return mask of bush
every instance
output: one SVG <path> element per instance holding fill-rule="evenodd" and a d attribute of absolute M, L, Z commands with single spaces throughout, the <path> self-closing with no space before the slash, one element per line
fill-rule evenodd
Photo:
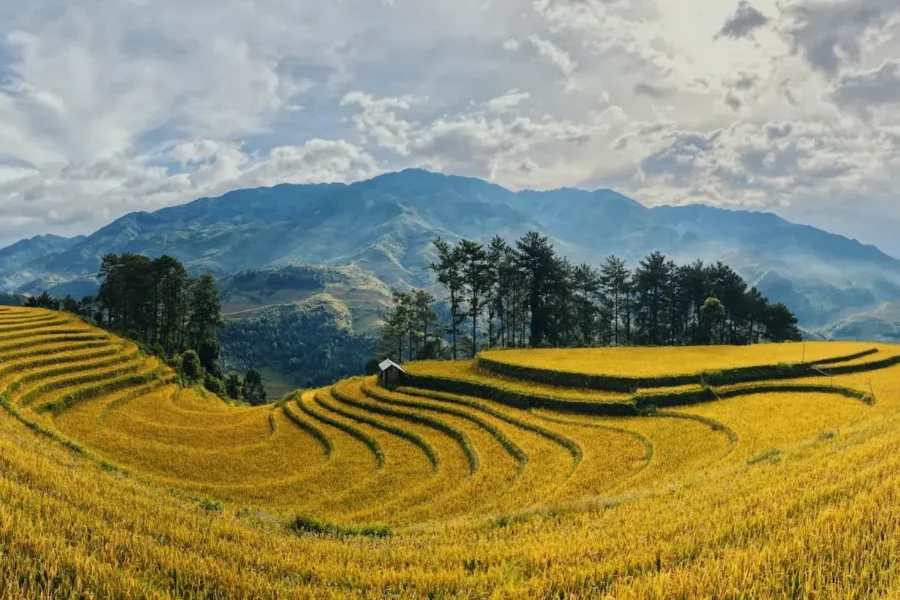
<path fill-rule="evenodd" d="M 364 536 L 382 538 L 391 536 L 391 529 L 386 526 L 370 526 L 359 528 L 354 528 L 344 527 L 325 522 L 319 521 L 305 517 L 299 516 L 290 524 L 290 529 L 299 534 L 313 534 L 332 537 L 347 536 Z"/>
<path fill-rule="evenodd" d="M 230 373 L 225 382 L 225 387 L 228 398 L 238 401 L 242 399 L 242 394 L 243 382 L 237 373 Z"/>
<path fill-rule="evenodd" d="M 365 367 L 365 373 L 370 376 L 378 374 L 380 370 L 379 365 L 381 361 L 376 358 L 371 358 L 366 362 Z"/>
<path fill-rule="evenodd" d="M 183 376 L 188 384 L 194 384 L 203 380 L 205 374 L 197 353 L 192 350 L 188 350 L 181 356 L 180 369 Z"/>
<path fill-rule="evenodd" d="M 159 342 L 149 343 L 144 343 L 138 342 L 139 347 L 145 354 L 159 358 L 165 362 L 167 360 L 168 356 L 164 348 Z"/>
<path fill-rule="evenodd" d="M 198 356 L 201 364 L 206 371 L 213 374 L 217 378 L 223 377 L 219 363 L 220 354 L 221 350 L 219 341 L 214 336 L 201 342 L 198 351 Z"/>
<path fill-rule="evenodd" d="M 243 395 L 245 400 L 252 405 L 259 405 L 266 404 L 267 400 L 267 395 L 263 385 L 261 374 L 257 369 L 250 369 L 245 376 L 243 387 Z"/>
<path fill-rule="evenodd" d="M 221 379 L 217 378 L 210 373 L 206 373 L 204 381 L 204 387 L 209 391 L 221 397 L 226 397 L 226 385 Z"/>

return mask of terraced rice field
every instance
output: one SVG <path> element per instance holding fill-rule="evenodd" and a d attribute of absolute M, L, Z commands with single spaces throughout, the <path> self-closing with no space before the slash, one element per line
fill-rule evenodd
<path fill-rule="evenodd" d="M 0 597 L 292 598 L 355 597 L 501 598 L 892 597 L 900 591 L 900 352 L 893 346 L 852 343 L 707 349 L 490 352 L 477 362 L 411 364 L 404 384 L 389 390 L 372 377 L 351 378 L 326 389 L 294 391 L 274 406 L 234 406 L 202 390 L 179 388 L 172 371 L 127 342 L 66 315 L 33 309 L 0 308 L 0 563 Z M 702 373 L 739 373 L 719 384 Z M 498 355 L 517 371 L 490 368 Z M 573 386 L 571 376 L 585 377 L 592 386 Z M 543 372 L 564 373 L 560 384 Z"/>
<path fill-rule="evenodd" d="M 836 354 L 836 345 L 828 342 L 799 342 L 780 344 L 765 344 L 746 347 L 740 346 L 702 346 L 679 348 L 678 353 L 667 347 L 635 347 L 623 352 L 621 348 L 603 348 L 569 349 L 502 350 L 486 351 L 479 356 L 483 359 L 509 365 L 593 375 L 618 375 L 625 374 L 636 377 L 662 377 L 739 368 L 771 365 L 783 362 L 791 364 L 810 363 L 870 351 L 874 344 L 859 342 L 840 343 L 840 354 Z"/>

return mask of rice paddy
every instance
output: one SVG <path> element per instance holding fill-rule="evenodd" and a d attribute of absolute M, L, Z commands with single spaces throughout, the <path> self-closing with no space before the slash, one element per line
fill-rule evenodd
<path fill-rule="evenodd" d="M 0 597 L 295 598 L 480 598 L 891 597 L 900 591 L 900 353 L 893 345 L 818 343 L 706 349 L 695 348 L 485 352 L 476 362 L 407 364 L 410 377 L 391 390 L 372 377 L 351 378 L 326 388 L 293 392 L 274 405 L 252 407 L 230 404 L 202 390 L 177 386 L 173 371 L 130 343 L 66 315 L 35 309 L 0 307 Z M 719 382 L 704 375 L 731 371 L 740 377 Z M 574 374 L 591 385 L 571 385 Z"/>
<path fill-rule="evenodd" d="M 487 351 L 479 355 L 483 360 L 518 366 L 592 375 L 626 375 L 636 377 L 660 377 L 695 374 L 704 371 L 714 371 L 772 365 L 810 363 L 864 352 L 873 348 L 874 344 L 861 342 L 800 342 L 779 344 L 765 344 L 750 346 L 700 346 L 679 348 L 676 353 L 669 347 L 634 347 L 624 351 L 620 348 L 505 350 Z"/>

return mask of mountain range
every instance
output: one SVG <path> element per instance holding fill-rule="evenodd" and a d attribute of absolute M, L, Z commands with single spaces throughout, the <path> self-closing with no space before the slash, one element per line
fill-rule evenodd
<path fill-rule="evenodd" d="M 95 275 L 103 253 L 137 252 L 152 256 L 170 253 L 195 272 L 208 271 L 220 278 L 227 311 L 237 318 L 271 306 L 325 301 L 342 305 L 350 315 L 361 315 L 357 329 L 377 330 L 376 309 L 387 305 L 390 288 L 433 285 L 427 266 L 434 258 L 431 242 L 437 235 L 453 241 L 463 238 L 486 240 L 498 234 L 511 241 L 532 229 L 548 234 L 559 251 L 575 262 L 600 263 L 607 255 L 616 254 L 633 264 L 655 249 L 680 262 L 722 260 L 730 265 L 772 300 L 787 303 L 810 335 L 878 338 L 896 336 L 893 305 L 900 302 L 900 261 L 872 246 L 766 213 L 728 210 L 701 205 L 649 207 L 613 191 L 571 189 L 515 192 L 482 180 L 410 169 L 351 184 L 281 185 L 269 188 L 245 189 L 152 212 L 136 212 L 123 216 L 85 238 L 43 236 L 19 242 L 0 251 L 0 291 L 34 294 L 46 289 L 57 295 L 82 295 L 96 289 Z M 864 320 L 865 326 L 855 327 L 856 319 Z"/>

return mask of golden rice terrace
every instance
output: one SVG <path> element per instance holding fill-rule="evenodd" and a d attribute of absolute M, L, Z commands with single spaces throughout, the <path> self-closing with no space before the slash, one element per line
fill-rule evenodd
<path fill-rule="evenodd" d="M 893 597 L 900 589 L 900 347 L 860 343 L 811 343 L 746 347 L 490 351 L 469 362 L 414 362 L 399 387 L 387 390 L 374 378 L 349 379 L 330 388 L 295 392 L 273 406 L 233 406 L 213 395 L 176 385 L 174 372 L 133 345 L 66 315 L 34 309 L 0 308 L 0 570 L 0 597 L 293 598 L 722 598 L 735 597 L 850 598 Z"/>

